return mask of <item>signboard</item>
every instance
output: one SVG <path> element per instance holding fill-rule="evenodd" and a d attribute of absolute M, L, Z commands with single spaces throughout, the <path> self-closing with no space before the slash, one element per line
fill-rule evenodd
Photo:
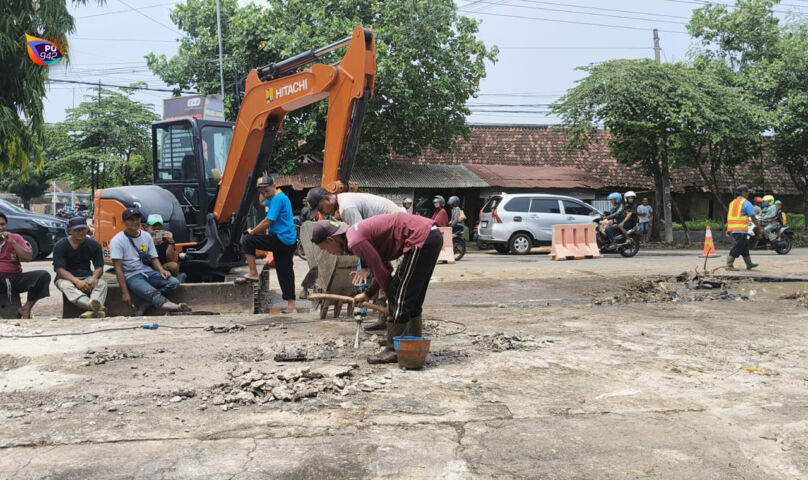
<path fill-rule="evenodd" d="M 224 108 L 222 99 L 220 95 L 192 95 L 188 96 L 176 97 L 163 100 L 163 120 L 169 120 L 184 117 L 190 117 L 207 120 L 217 120 L 224 121 Z"/>

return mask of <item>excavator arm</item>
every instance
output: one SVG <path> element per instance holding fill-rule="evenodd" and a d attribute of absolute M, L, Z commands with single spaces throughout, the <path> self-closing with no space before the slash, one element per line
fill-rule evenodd
<path fill-rule="evenodd" d="M 263 168 L 263 160 L 271 155 L 276 134 L 280 132 L 284 118 L 290 112 L 324 99 L 329 100 L 322 178 L 322 186 L 336 194 L 348 189 L 351 170 L 358 145 L 363 117 L 374 87 L 376 67 L 376 52 L 373 32 L 358 25 L 351 36 L 322 48 L 305 52 L 280 62 L 254 69 L 248 74 L 245 84 L 245 94 L 234 127 L 232 140 L 226 164 L 213 207 L 205 226 L 205 240 L 198 248 L 188 248 L 181 258 L 187 265 L 197 264 L 221 277 L 231 268 L 244 263 L 238 244 L 256 191 L 255 181 Z M 342 60 L 336 65 L 315 64 L 303 71 L 290 73 L 345 45 L 349 45 Z"/>
<path fill-rule="evenodd" d="M 292 111 L 327 98 L 329 102 L 323 166 L 322 185 L 330 191 L 338 193 L 348 188 L 351 168 L 357 149 L 362 120 L 374 86 L 376 65 L 375 43 L 372 31 L 357 26 L 351 36 L 321 49 L 306 52 L 281 62 L 252 70 L 246 78 L 245 95 L 234 128 L 234 134 L 213 211 L 214 216 L 219 224 L 237 222 L 245 217 L 244 206 L 248 208 L 255 191 L 254 180 L 261 170 L 260 160 L 271 153 L 275 135 L 280 131 L 285 116 Z M 287 75 L 283 74 L 312 62 L 321 56 L 347 44 L 348 48 L 341 62 L 336 65 L 316 64 L 301 72 Z"/>

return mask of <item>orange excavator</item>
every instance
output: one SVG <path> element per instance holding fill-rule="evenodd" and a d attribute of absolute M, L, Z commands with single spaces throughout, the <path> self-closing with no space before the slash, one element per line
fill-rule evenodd
<path fill-rule="evenodd" d="M 306 51 L 288 59 L 251 70 L 246 79 L 244 97 L 235 123 L 203 120 L 188 117 L 153 123 L 154 185 L 117 187 L 95 191 L 95 237 L 102 245 L 105 257 L 109 262 L 109 242 L 122 228 L 121 214 L 125 208 L 138 207 L 145 216 L 156 213 L 163 217 L 166 228 L 174 234 L 181 271 L 186 273 L 190 282 L 222 282 L 233 268 L 246 264 L 239 244 L 251 206 L 257 201 L 255 181 L 264 169 L 287 113 L 328 98 L 328 111 L 322 180 L 322 186 L 332 192 L 339 193 L 348 189 L 352 165 L 357 150 L 362 122 L 374 86 L 376 66 L 376 51 L 373 31 L 357 26 L 352 35 L 320 49 Z M 317 63 L 302 71 L 295 71 L 346 45 L 349 46 L 341 61 L 333 65 Z"/>

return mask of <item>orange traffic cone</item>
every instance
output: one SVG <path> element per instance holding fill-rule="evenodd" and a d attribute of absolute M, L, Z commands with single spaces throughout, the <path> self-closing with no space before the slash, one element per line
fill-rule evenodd
<path fill-rule="evenodd" d="M 705 235 L 704 248 L 703 253 L 699 258 L 710 258 L 717 257 L 712 235 L 710 226 L 707 224 Z"/>

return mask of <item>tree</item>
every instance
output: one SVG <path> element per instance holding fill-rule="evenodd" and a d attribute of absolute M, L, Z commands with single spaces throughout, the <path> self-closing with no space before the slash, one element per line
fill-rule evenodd
<path fill-rule="evenodd" d="M 654 177 L 656 201 L 662 208 L 664 220 L 664 241 L 672 242 L 672 206 L 670 192 L 670 169 L 685 165 L 701 167 L 706 163 L 709 167 L 715 184 L 715 170 L 730 160 L 734 161 L 746 154 L 744 143 L 759 133 L 755 109 L 744 101 L 737 90 L 725 86 L 712 74 L 680 63 L 662 64 L 646 60 L 614 60 L 583 68 L 589 75 L 552 106 L 553 113 L 561 117 L 569 139 L 568 148 L 586 148 L 594 128 L 601 126 L 610 132 L 609 148 L 612 155 L 622 164 L 639 167 L 644 174 Z"/>
<path fill-rule="evenodd" d="M 357 161 L 361 163 L 381 163 L 393 152 L 413 156 L 429 146 L 441 151 L 449 150 L 460 135 L 467 139 L 471 132 L 465 120 L 469 112 L 464 103 L 477 92 L 481 80 L 485 75 L 485 61 L 495 62 L 497 51 L 476 40 L 477 22 L 459 15 L 452 0 L 391 1 L 347 0 L 335 1 L 269 0 L 260 6 L 254 4 L 238 7 L 236 0 L 222 0 L 222 31 L 225 59 L 226 91 L 234 92 L 235 71 L 242 77 L 251 68 L 282 60 L 309 49 L 324 46 L 348 35 L 357 23 L 374 30 L 377 42 L 377 73 L 374 97 L 371 101 L 365 118 Z M 153 72 L 179 90 L 195 87 L 205 94 L 219 92 L 218 52 L 214 0 L 187 0 L 172 10 L 172 21 L 187 34 L 181 41 L 178 54 L 170 59 L 150 54 L 146 60 Z M 290 114 L 285 122 L 283 135 L 278 139 L 276 158 L 288 160 L 304 154 L 320 154 L 323 148 L 327 105 L 321 102 Z M 234 119 L 237 112 L 235 99 L 227 100 L 229 118 Z M 275 164 L 276 170 L 288 170 L 290 163 Z M 323 58 L 325 62 L 335 61 L 344 49 L 335 56 Z"/>
<path fill-rule="evenodd" d="M 58 159 L 59 170 L 63 178 L 71 181 L 74 188 L 85 187 L 98 187 L 152 183 L 151 148 L 151 123 L 159 119 L 153 112 L 152 106 L 132 100 L 129 92 L 121 93 L 101 88 L 96 90 L 96 95 L 88 95 L 86 101 L 67 111 L 66 121 L 59 126 L 69 132 L 71 148 L 69 152 L 62 152 Z"/>
<path fill-rule="evenodd" d="M 0 5 L 0 57 L 3 66 L 0 70 L 0 169 L 21 169 L 27 172 L 27 165 L 31 161 L 38 166 L 42 163 L 41 147 L 43 132 L 43 105 L 42 100 L 45 96 L 45 86 L 48 76 L 48 68 L 34 63 L 28 58 L 25 33 L 35 36 L 64 36 L 74 31 L 74 21 L 67 9 L 66 0 L 5 0 Z M 73 0 L 73 4 L 86 4 L 87 0 Z"/>
<path fill-rule="evenodd" d="M 808 153 L 808 89 L 808 20 L 801 18 L 782 23 L 772 9 L 780 0 L 738 0 L 733 10 L 721 5 L 709 5 L 695 10 L 687 29 L 699 42 L 694 50 L 696 64 L 722 70 L 727 84 L 741 86 L 749 98 L 768 113 L 763 130 L 768 129 L 774 133 L 766 148 L 767 166 L 777 165 L 787 172 L 796 188 L 802 193 L 805 213 L 808 217 Z"/>

